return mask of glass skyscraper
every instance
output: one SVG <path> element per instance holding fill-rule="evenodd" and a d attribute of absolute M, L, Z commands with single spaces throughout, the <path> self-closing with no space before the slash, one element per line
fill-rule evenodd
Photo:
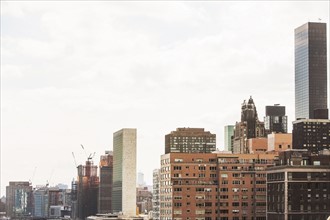
<path fill-rule="evenodd" d="M 271 134 L 272 132 L 279 133 L 287 133 L 287 117 L 285 114 L 285 106 L 281 106 L 278 104 L 273 105 L 275 106 L 266 106 L 266 116 L 264 117 L 265 129 L 267 134 Z"/>
<path fill-rule="evenodd" d="M 302 118 L 311 119 L 320 118 L 319 114 L 322 118 L 327 117 L 327 57 L 326 34 L 326 23 L 319 23 L 309 22 L 295 29 L 295 111 L 296 119 Z"/>
<path fill-rule="evenodd" d="M 234 127 L 236 126 L 232 125 L 228 125 L 224 127 L 224 150 L 227 151 L 233 151 L 232 146 L 233 148 L 233 143 Z"/>

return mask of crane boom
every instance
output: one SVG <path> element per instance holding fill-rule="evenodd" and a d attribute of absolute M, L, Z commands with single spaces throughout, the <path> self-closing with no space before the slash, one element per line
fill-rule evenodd
<path fill-rule="evenodd" d="M 77 166 L 76 159 L 73 151 L 72 154 L 74 161 L 76 168 Z"/>

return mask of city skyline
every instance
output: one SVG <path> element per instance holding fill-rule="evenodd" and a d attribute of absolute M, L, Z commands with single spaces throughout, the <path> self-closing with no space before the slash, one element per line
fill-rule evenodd
<path fill-rule="evenodd" d="M 164 154 L 165 135 L 178 127 L 200 127 L 217 135 L 217 147 L 223 149 L 224 126 L 240 121 L 240 109 L 242 101 L 252 95 L 261 121 L 265 114 L 265 106 L 279 103 L 286 108 L 288 119 L 288 132 L 291 132 L 294 113 L 294 29 L 308 22 L 318 22 L 320 17 L 327 26 L 327 45 L 329 49 L 329 1 L 311 2 L 167 2 L 17 2 L 1 1 L 1 40 L 1 116 L 1 196 L 5 196 L 5 188 L 10 181 L 32 181 L 33 185 L 62 183 L 69 184 L 73 178 L 77 179 L 77 171 L 71 152 L 75 153 L 78 164 L 84 164 L 87 154 L 95 152 L 94 162 L 98 164 L 99 156 L 106 150 L 112 150 L 112 133 L 122 128 L 137 128 L 137 170 L 143 172 L 147 183 L 152 184 L 152 171 L 160 167 L 160 155 Z M 84 144 L 86 152 L 80 148 L 80 144 Z"/>

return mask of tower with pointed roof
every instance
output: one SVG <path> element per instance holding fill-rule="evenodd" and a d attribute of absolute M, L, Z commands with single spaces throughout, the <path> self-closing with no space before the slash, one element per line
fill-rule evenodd
<path fill-rule="evenodd" d="M 249 153 L 249 151 L 247 145 L 247 140 L 251 138 L 262 137 L 266 136 L 265 135 L 264 123 L 259 121 L 257 112 L 255 104 L 253 99 L 251 95 L 247 103 L 246 100 L 243 101 L 241 109 L 241 120 L 240 122 L 236 122 L 234 134 L 234 138 L 233 151 L 235 153 Z"/>

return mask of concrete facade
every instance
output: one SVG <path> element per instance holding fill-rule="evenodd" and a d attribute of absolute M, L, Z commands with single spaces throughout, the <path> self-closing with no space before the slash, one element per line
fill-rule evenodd
<path fill-rule="evenodd" d="M 114 212 L 121 212 L 125 215 L 130 216 L 136 216 L 136 150 L 137 140 L 136 135 L 137 131 L 134 129 L 125 128 L 114 133 L 113 136 L 113 164 L 114 168 L 113 179 L 113 194 L 112 207 Z"/>

